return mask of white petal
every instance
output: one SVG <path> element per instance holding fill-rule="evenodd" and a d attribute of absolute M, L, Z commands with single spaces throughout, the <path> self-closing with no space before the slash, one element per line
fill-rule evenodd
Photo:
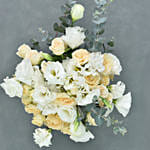
<path fill-rule="evenodd" d="M 73 49 L 78 47 L 79 46 L 84 43 L 84 40 L 86 37 L 83 31 L 83 28 L 76 26 L 78 27 L 70 27 L 66 28 L 66 35 L 64 36 L 62 36 L 62 38 L 65 42 L 70 47 Z"/>
<path fill-rule="evenodd" d="M 129 93 L 125 95 L 118 99 L 116 105 L 115 105 L 118 111 L 125 117 L 126 117 L 129 112 L 129 111 L 131 107 L 132 100 L 131 93 Z"/>
<path fill-rule="evenodd" d="M 71 123 L 74 122 L 75 118 L 76 120 L 77 114 L 76 109 L 74 107 L 70 106 L 65 106 L 58 109 L 58 114 L 59 116 L 63 121 Z"/>
<path fill-rule="evenodd" d="M 76 142 L 86 142 L 90 140 L 90 139 L 94 139 L 94 135 L 89 131 L 86 131 L 85 127 L 81 122 L 76 132 L 74 129 L 74 124 L 71 124 L 70 126 L 70 130 L 71 134 L 70 139 L 71 139 Z"/>
<path fill-rule="evenodd" d="M 36 87 L 40 86 L 44 86 L 44 79 L 42 74 L 38 66 L 35 66 L 33 67 L 34 71 L 33 82 L 33 86 Z"/>
<path fill-rule="evenodd" d="M 23 89 L 21 84 L 17 81 L 15 80 L 17 79 L 13 78 L 9 79 L 8 76 L 5 80 L 4 78 L 4 83 L 1 84 L 1 87 L 5 90 L 6 94 L 10 96 L 11 97 L 16 97 L 14 96 L 21 97 L 22 97 Z"/>
<path fill-rule="evenodd" d="M 31 63 L 29 59 L 25 59 L 19 64 L 18 65 L 16 68 L 16 71 L 15 76 L 16 74 L 16 79 L 20 81 L 29 85 L 31 85 L 33 76 L 34 74 L 33 68 Z"/>
<path fill-rule="evenodd" d="M 116 83 L 118 84 L 111 85 L 111 89 L 110 89 L 113 96 L 113 99 L 117 99 L 121 97 L 122 97 L 125 91 L 125 84 L 123 82 L 119 81 L 119 82 Z"/>

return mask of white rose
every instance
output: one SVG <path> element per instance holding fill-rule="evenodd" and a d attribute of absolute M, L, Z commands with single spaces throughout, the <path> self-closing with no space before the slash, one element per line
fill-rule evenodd
<path fill-rule="evenodd" d="M 129 112 L 129 111 L 131 107 L 132 100 L 131 93 L 129 93 L 123 96 L 118 99 L 117 100 L 116 104 L 115 105 L 117 109 L 119 112 L 120 113 L 125 117 L 126 117 Z"/>
<path fill-rule="evenodd" d="M 72 7 L 71 12 L 71 14 L 73 22 L 74 22 L 78 20 L 83 18 L 85 9 L 81 4 L 76 4 Z"/>
<path fill-rule="evenodd" d="M 73 141 L 78 142 L 86 142 L 90 140 L 90 139 L 94 139 L 94 135 L 89 131 L 86 131 L 86 129 L 82 122 L 80 122 L 80 124 L 77 129 L 76 131 L 75 129 L 75 125 L 74 124 L 70 124 L 70 128 L 71 136 L 70 137 Z"/>
<path fill-rule="evenodd" d="M 21 97 L 22 97 L 23 91 L 22 85 L 17 81 L 15 80 L 17 79 L 13 78 L 9 79 L 8 76 L 5 80 L 4 78 L 4 83 L 1 84 L 1 87 L 5 90 L 6 94 L 10 96 L 11 97 L 16 97 L 14 96 Z"/>
<path fill-rule="evenodd" d="M 44 76 L 50 85 L 51 84 L 60 84 L 60 85 L 64 83 L 64 79 L 66 75 L 66 74 L 63 67 L 61 63 L 57 62 L 51 62 L 51 63 L 47 65 L 44 75 Z"/>
<path fill-rule="evenodd" d="M 77 114 L 75 107 L 71 106 L 62 106 L 64 107 L 60 107 L 58 110 L 58 114 L 61 119 L 62 120 L 66 122 L 72 123 L 73 121 L 74 123 L 75 118 L 76 120 Z"/>
<path fill-rule="evenodd" d="M 85 42 L 84 41 L 84 40 L 86 37 L 83 31 L 83 28 L 77 26 L 75 27 L 70 27 L 66 28 L 66 35 L 64 36 L 62 36 L 62 38 L 68 46 L 72 48 L 73 49 L 77 48 L 78 47 Z"/>
<path fill-rule="evenodd" d="M 32 84 L 32 80 L 34 73 L 34 71 L 31 63 L 29 59 L 24 59 L 21 63 L 17 65 L 15 75 L 17 80 L 21 81 L 22 82 L 28 84 L 26 85 L 31 85 Z"/>
<path fill-rule="evenodd" d="M 37 128 L 36 130 L 35 128 L 35 133 L 33 133 L 33 135 L 36 145 L 37 143 L 40 147 L 40 148 L 44 146 L 46 147 L 50 147 L 48 146 L 53 144 L 51 143 L 52 135 L 49 131 L 45 129 Z"/>
<path fill-rule="evenodd" d="M 113 99 L 118 99 L 116 98 L 122 97 L 125 91 L 125 84 L 123 82 L 119 81 L 119 82 L 116 83 L 118 84 L 114 84 L 110 86 L 110 90 L 113 96 Z"/>

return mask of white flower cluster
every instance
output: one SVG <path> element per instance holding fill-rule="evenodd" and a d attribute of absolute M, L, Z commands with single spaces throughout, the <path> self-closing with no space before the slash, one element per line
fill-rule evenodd
<path fill-rule="evenodd" d="M 131 106 L 131 93 L 124 95 L 125 89 L 125 84 L 120 81 L 116 84 L 110 85 L 110 81 L 114 75 L 119 75 L 122 70 L 119 59 L 111 53 L 107 53 L 95 52 L 91 53 L 85 49 L 78 49 L 73 52 L 71 58 L 63 59 L 61 62 L 57 61 L 48 61 L 44 60 L 42 53 L 32 49 L 27 45 L 23 44 L 18 50 L 17 55 L 23 58 L 22 62 L 18 64 L 13 78 L 5 78 L 1 86 L 10 97 L 18 96 L 18 97 L 22 98 L 22 102 L 25 106 L 25 111 L 33 114 L 33 118 L 32 123 L 39 127 L 46 125 L 49 129 L 38 128 L 33 135 L 36 143 L 41 147 L 44 146 L 48 147 L 51 143 L 52 135 L 50 129 L 59 130 L 65 134 L 68 134 L 73 141 L 78 142 L 86 142 L 94 138 L 94 135 L 88 130 L 81 120 L 78 121 L 79 114 L 78 107 L 82 107 L 94 103 L 93 98 L 97 97 L 97 102 L 99 109 L 103 107 L 107 109 L 107 111 L 103 117 L 107 117 L 113 110 L 115 106 L 119 112 L 126 118 Z M 85 36 L 82 28 L 78 27 L 70 27 L 66 29 L 66 35 L 53 40 L 50 48 L 55 55 L 62 55 L 67 47 L 73 49 L 78 47 L 84 42 Z M 91 125 L 95 126 L 97 125 L 94 118 L 87 112 L 86 120 Z"/>

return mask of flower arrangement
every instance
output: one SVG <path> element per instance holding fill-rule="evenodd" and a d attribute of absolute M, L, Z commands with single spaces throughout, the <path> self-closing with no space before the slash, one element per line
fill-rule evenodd
<path fill-rule="evenodd" d="M 52 134 L 52 130 L 58 130 L 65 134 L 69 135 L 71 140 L 78 142 L 86 142 L 95 137 L 89 130 L 89 126 L 100 126 L 106 122 L 107 126 L 113 126 L 113 132 L 116 134 L 120 133 L 123 135 L 127 132 L 126 128 L 122 126 L 122 122 L 115 119 L 110 116 L 115 107 L 123 117 L 126 117 L 131 107 L 131 94 L 130 92 L 124 95 L 125 91 L 125 84 L 120 81 L 115 84 L 111 83 L 115 75 L 119 75 L 122 70 L 122 67 L 118 58 L 109 51 L 114 47 L 113 39 L 107 42 L 106 41 L 103 36 L 104 29 L 104 25 L 107 19 L 104 15 L 106 8 L 110 3 L 112 1 L 102 0 L 95 0 L 96 4 L 96 7 L 93 14 L 94 31 L 90 32 L 79 26 L 74 25 L 78 20 L 83 18 L 85 8 L 80 4 L 75 1 L 65 4 L 62 8 L 64 15 L 59 18 L 61 23 L 54 23 L 54 29 L 57 33 L 54 35 L 46 31 L 41 28 L 39 29 L 43 37 L 41 42 L 46 42 L 47 46 L 49 49 L 48 53 L 37 50 L 40 49 L 40 42 L 32 39 L 32 43 L 31 46 L 24 44 L 19 47 L 16 54 L 23 59 L 17 66 L 15 73 L 11 79 L 7 77 L 1 85 L 1 86 L 10 97 L 14 97 L 16 96 L 20 98 L 25 107 L 25 111 L 30 114 L 33 114 L 32 124 L 43 128 L 37 128 L 33 134 L 36 145 L 37 144 L 41 147 L 51 145 Z"/>

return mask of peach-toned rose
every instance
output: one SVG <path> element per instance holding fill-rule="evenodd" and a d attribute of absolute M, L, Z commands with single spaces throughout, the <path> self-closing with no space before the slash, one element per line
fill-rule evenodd
<path fill-rule="evenodd" d="M 57 93 L 56 100 L 54 102 L 58 105 L 63 106 L 67 106 L 65 105 L 69 106 L 67 105 L 72 106 L 76 104 L 74 99 L 69 97 L 66 93 Z"/>
<path fill-rule="evenodd" d="M 90 75 L 88 76 L 86 76 L 85 79 L 87 84 L 91 86 L 95 86 L 99 84 L 100 82 L 100 75 L 94 75 L 96 76 Z"/>
<path fill-rule="evenodd" d="M 34 115 L 32 122 L 32 124 L 33 124 L 40 127 L 42 126 L 45 120 L 45 116 L 44 116 L 40 114 L 36 114 L 38 115 Z"/>
<path fill-rule="evenodd" d="M 31 59 L 30 60 L 32 65 L 38 65 L 44 58 L 41 52 L 39 52 L 36 50 L 31 50 L 30 52 L 26 54 L 25 58 Z"/>
<path fill-rule="evenodd" d="M 30 105 L 25 106 L 25 110 L 27 113 L 37 115 L 35 114 L 40 114 L 41 112 L 37 107 L 37 106 L 33 104 L 28 104 Z"/>
<path fill-rule="evenodd" d="M 63 122 L 64 123 L 57 114 L 49 114 L 46 119 L 45 124 L 48 128 L 51 128 L 55 130 L 61 130 L 63 126 Z"/>
<path fill-rule="evenodd" d="M 99 86 L 100 92 L 100 96 L 104 98 L 107 98 L 109 93 L 107 88 L 103 85 L 101 85 Z"/>
<path fill-rule="evenodd" d="M 19 57 L 24 58 L 25 58 L 26 54 L 30 52 L 31 50 L 32 49 L 28 46 L 29 45 L 23 44 L 18 48 L 18 52 L 16 53 Z"/>
<path fill-rule="evenodd" d="M 90 55 L 89 57 L 89 52 L 85 49 L 78 49 L 80 50 L 76 50 L 76 51 L 72 53 L 72 58 L 76 60 L 80 65 L 83 65 L 88 62 Z"/>
<path fill-rule="evenodd" d="M 38 52 L 37 50 L 32 50 L 28 45 L 24 44 L 22 45 L 18 48 L 18 52 L 16 53 L 19 57 L 23 58 L 27 58 L 30 59 L 32 65 L 38 65 L 41 61 L 41 60 L 45 59 L 44 58 L 42 54 L 42 52 Z"/>
<path fill-rule="evenodd" d="M 70 123 L 68 123 L 64 122 L 62 127 L 61 132 L 64 134 L 71 135 L 70 128 Z"/>
<path fill-rule="evenodd" d="M 113 60 L 111 56 L 107 54 L 104 54 L 103 57 L 103 64 L 105 68 L 104 72 L 102 72 L 106 75 L 110 74 L 113 66 Z"/>
<path fill-rule="evenodd" d="M 31 104 L 33 101 L 32 94 L 33 92 L 32 87 L 29 86 L 25 84 L 23 86 L 23 90 L 22 103 L 25 105 Z"/>
<path fill-rule="evenodd" d="M 57 38 L 53 39 L 53 40 L 50 47 L 48 48 L 56 55 L 61 55 L 66 51 L 64 50 L 68 47 L 67 46 L 63 40 L 62 38 Z"/>
<path fill-rule="evenodd" d="M 110 81 L 110 76 L 108 75 L 102 75 L 101 78 L 100 84 L 102 84 L 106 86 L 109 85 Z"/>

